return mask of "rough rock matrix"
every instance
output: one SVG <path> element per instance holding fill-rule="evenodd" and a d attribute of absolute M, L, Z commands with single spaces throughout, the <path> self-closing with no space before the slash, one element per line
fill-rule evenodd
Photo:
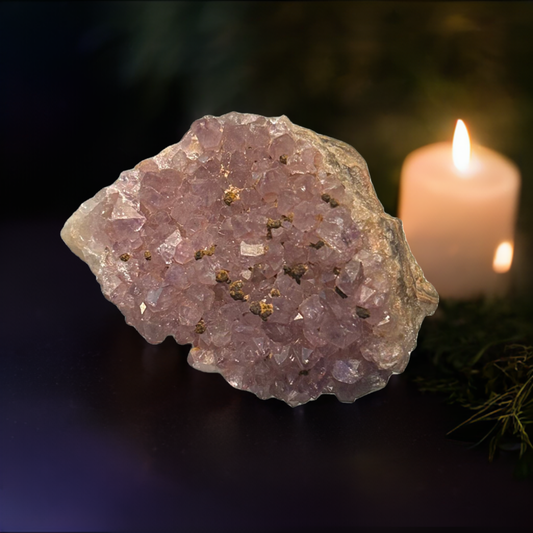
<path fill-rule="evenodd" d="M 362 157 L 349 145 L 292 124 L 285 116 L 273 118 L 233 112 L 220 117 L 207 116 L 195 121 L 182 140 L 120 175 L 118 180 L 81 205 L 64 226 L 61 236 L 71 250 L 87 263 L 100 282 L 104 296 L 117 305 L 131 325 L 150 343 L 160 343 L 171 334 L 179 344 L 193 344 L 188 360 L 195 369 L 220 373 L 232 386 L 255 393 L 260 398 L 276 397 L 295 407 L 325 394 L 334 394 L 345 403 L 384 387 L 392 374 L 404 371 L 424 317 L 435 312 L 439 298 L 434 288 L 425 279 L 406 242 L 400 221 L 384 213 Z"/>

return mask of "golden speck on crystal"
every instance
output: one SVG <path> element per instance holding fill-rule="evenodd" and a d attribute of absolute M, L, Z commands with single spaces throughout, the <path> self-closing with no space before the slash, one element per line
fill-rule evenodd
<path fill-rule="evenodd" d="M 198 334 L 202 334 L 206 331 L 207 327 L 207 326 L 203 319 L 200 319 L 198 323 L 196 324 L 195 329 L 195 333 Z"/>
<path fill-rule="evenodd" d="M 237 280 L 230 284 L 229 289 L 229 295 L 235 300 L 243 300 L 245 299 L 245 295 L 243 291 L 244 284 L 241 280 Z"/>
<path fill-rule="evenodd" d="M 239 200 L 240 196 L 239 195 L 240 189 L 239 189 L 235 187 L 231 186 L 226 190 L 224 192 L 224 196 L 223 200 L 226 205 L 231 205 L 234 201 Z"/>
<path fill-rule="evenodd" d="M 266 321 L 270 315 L 272 315 L 274 309 L 272 304 L 269 304 L 262 301 L 257 302 L 252 302 L 250 305 L 250 312 L 261 317 L 263 321 Z"/>
<path fill-rule="evenodd" d="M 284 273 L 292 278 L 299 284 L 301 283 L 301 279 L 305 274 L 308 270 L 308 266 L 300 263 L 292 267 L 286 265 L 283 267 Z"/>
<path fill-rule="evenodd" d="M 229 274 L 227 270 L 222 269 L 218 271 L 217 270 L 215 278 L 218 283 L 227 283 L 229 280 Z"/>

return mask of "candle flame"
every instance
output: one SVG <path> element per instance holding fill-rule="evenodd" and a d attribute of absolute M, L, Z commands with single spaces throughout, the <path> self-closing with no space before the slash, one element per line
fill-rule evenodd
<path fill-rule="evenodd" d="M 466 171 L 468 168 L 470 160 L 470 141 L 467 129 L 463 121 L 458 119 L 456 126 L 453 141 L 452 151 L 453 161 L 456 167 L 460 171 Z"/>
<path fill-rule="evenodd" d="M 506 273 L 510 268 L 512 263 L 513 255 L 513 247 L 512 243 L 507 241 L 500 243 L 496 250 L 493 261 L 493 270 L 497 273 Z"/>

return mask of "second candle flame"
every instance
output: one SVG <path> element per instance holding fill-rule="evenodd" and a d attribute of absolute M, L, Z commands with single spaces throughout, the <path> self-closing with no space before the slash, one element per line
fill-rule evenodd
<path fill-rule="evenodd" d="M 507 241 L 501 243 L 498 247 L 495 253 L 493 261 L 493 270 L 498 273 L 505 273 L 509 271 L 511 267 L 513 258 L 513 244 Z"/>
<path fill-rule="evenodd" d="M 467 129 L 463 121 L 459 119 L 457 122 L 454 135 L 452 149 L 452 154 L 454 165 L 458 170 L 463 172 L 467 170 L 470 162 L 470 141 Z"/>

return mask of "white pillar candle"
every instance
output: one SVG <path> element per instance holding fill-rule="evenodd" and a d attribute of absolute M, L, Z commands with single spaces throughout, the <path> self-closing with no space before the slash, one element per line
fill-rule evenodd
<path fill-rule="evenodd" d="M 459 120 L 452 149 L 452 143 L 437 143 L 423 147 L 409 154 L 404 163 L 401 176 L 399 216 L 403 223 L 407 239 L 415 258 L 422 268 L 426 277 L 435 287 L 442 297 L 464 299 L 485 295 L 489 296 L 501 294 L 505 285 L 505 273 L 511 268 L 514 238 L 514 230 L 520 184 L 520 175 L 516 166 L 504 156 L 492 150 L 479 146 L 473 146 L 470 158 L 470 145 L 466 128 Z"/>

